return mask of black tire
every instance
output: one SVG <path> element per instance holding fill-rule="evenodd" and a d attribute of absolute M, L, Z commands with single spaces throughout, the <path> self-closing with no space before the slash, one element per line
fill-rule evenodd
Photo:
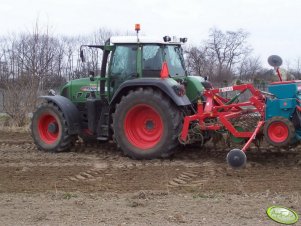
<path fill-rule="evenodd" d="M 144 89 L 141 88 L 130 92 L 121 99 L 120 103 L 116 105 L 116 110 L 113 116 L 113 124 L 114 138 L 117 145 L 123 151 L 125 155 L 129 156 L 134 159 L 150 159 L 167 157 L 173 154 L 175 147 L 179 144 L 178 137 L 182 127 L 182 115 L 180 110 L 167 98 L 159 91 L 154 90 L 150 88 Z M 144 122 L 143 124 L 139 122 Z"/>
<path fill-rule="evenodd" d="M 278 116 L 279 117 L 274 117 L 270 119 L 265 123 L 263 131 L 264 135 L 265 138 L 268 143 L 274 146 L 279 147 L 289 146 L 293 140 L 293 139 L 295 135 L 295 128 L 292 122 L 286 118 Z"/>
<path fill-rule="evenodd" d="M 51 152 L 58 152 L 67 151 L 74 143 L 76 139 L 76 135 L 68 135 L 68 126 L 63 114 L 57 106 L 51 102 L 47 103 L 43 103 L 34 113 L 32 118 L 31 127 L 31 134 L 34 141 L 39 150 Z M 52 126 L 51 130 L 48 128 Z"/>
<path fill-rule="evenodd" d="M 237 169 L 244 167 L 246 164 L 247 158 L 245 154 L 242 150 L 238 149 L 232 149 L 227 155 L 226 159 L 229 166 L 230 165 L 232 168 Z"/>

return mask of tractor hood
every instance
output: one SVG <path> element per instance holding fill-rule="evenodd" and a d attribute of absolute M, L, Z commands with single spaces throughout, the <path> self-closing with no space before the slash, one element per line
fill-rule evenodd
<path fill-rule="evenodd" d="M 204 84 L 205 81 L 204 78 L 203 78 L 199 76 L 187 76 L 186 81 L 186 94 L 189 99 L 192 103 L 194 103 L 201 97 L 203 92 L 205 88 L 203 84 Z"/>
<path fill-rule="evenodd" d="M 91 81 L 90 78 L 83 78 L 70 81 L 65 85 L 61 91 L 60 95 L 64 96 L 68 98 L 73 102 L 85 102 L 88 97 L 90 97 L 92 91 L 93 92 L 95 93 L 96 97 L 99 96 L 99 87 L 99 83 L 100 77 L 98 76 L 94 78 L 94 81 Z"/>

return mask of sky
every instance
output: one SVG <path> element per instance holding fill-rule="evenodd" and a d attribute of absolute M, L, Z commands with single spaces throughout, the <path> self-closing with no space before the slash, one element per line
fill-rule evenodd
<path fill-rule="evenodd" d="M 209 29 L 214 27 L 226 31 L 235 31 L 241 28 L 250 33 L 248 43 L 252 46 L 254 56 L 259 56 L 267 68 L 266 60 L 269 55 L 276 54 L 281 56 L 286 64 L 292 67 L 301 56 L 301 0 L 295 0 L 171 0 L 0 0 L 0 35 L 4 35 L 31 30 L 38 19 L 40 25 L 49 27 L 52 33 L 70 35 L 89 34 L 102 27 L 121 32 L 134 30 L 134 23 L 141 23 L 141 33 L 145 35 L 162 37 L 166 35 L 182 37 L 188 37 L 188 45 L 198 45 L 208 37 Z"/>

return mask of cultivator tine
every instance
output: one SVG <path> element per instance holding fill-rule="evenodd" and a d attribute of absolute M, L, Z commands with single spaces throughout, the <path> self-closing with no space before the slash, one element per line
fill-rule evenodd
<path fill-rule="evenodd" d="M 246 152 L 246 151 L 249 147 L 252 141 L 255 140 L 255 139 L 261 128 L 264 124 L 264 121 L 259 121 L 257 126 L 252 135 L 241 150 L 244 152 Z"/>
<path fill-rule="evenodd" d="M 226 160 L 227 158 L 227 163 L 233 168 L 240 168 L 244 166 L 245 166 L 247 158 L 245 154 L 245 153 L 249 147 L 253 140 L 255 140 L 256 136 L 259 132 L 261 128 L 264 124 L 264 121 L 259 121 L 256 128 L 253 133 L 245 144 L 241 150 L 236 148 L 237 149 L 232 149 L 227 155 Z"/>

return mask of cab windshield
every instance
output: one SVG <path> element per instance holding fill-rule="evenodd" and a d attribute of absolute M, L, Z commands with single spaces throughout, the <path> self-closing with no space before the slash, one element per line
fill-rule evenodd
<path fill-rule="evenodd" d="M 143 46 L 142 55 L 142 73 L 144 77 L 160 77 L 160 74 L 162 67 L 163 62 L 166 61 L 168 66 L 170 77 L 181 77 L 186 75 L 182 50 L 180 45 L 164 45 L 152 44 L 148 44 Z"/>
<path fill-rule="evenodd" d="M 177 45 L 166 45 L 164 49 L 165 57 L 168 67 L 170 76 L 173 77 L 181 77 L 186 75 L 185 67 L 184 63 L 183 54 L 181 47 Z"/>

